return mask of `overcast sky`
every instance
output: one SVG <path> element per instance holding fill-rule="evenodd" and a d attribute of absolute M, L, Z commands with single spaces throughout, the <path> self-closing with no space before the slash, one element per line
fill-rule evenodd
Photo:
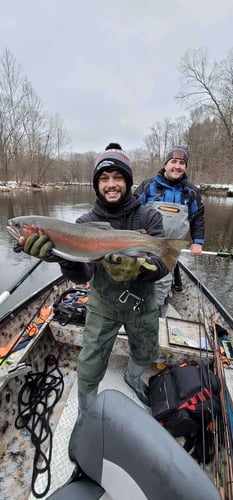
<path fill-rule="evenodd" d="M 233 0 L 37 0 L 2 0 L 0 14 L 0 49 L 1 55 L 6 47 L 22 66 L 36 93 L 41 100 L 46 111 L 53 114 L 58 113 L 70 135 L 72 150 L 78 152 L 93 151 L 100 152 L 110 140 L 118 141 L 127 151 L 142 146 L 144 137 L 150 133 L 150 127 L 156 122 L 168 118 L 175 119 L 184 114 L 184 110 L 174 97 L 179 87 L 179 74 L 177 67 L 182 57 L 188 49 L 208 48 L 211 58 L 218 61 L 225 58 L 233 46 Z"/>

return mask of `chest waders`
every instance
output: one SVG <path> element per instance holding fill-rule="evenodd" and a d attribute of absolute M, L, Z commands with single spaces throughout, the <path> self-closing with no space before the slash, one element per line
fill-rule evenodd
<path fill-rule="evenodd" d="M 163 224 L 165 232 L 165 238 L 170 239 L 185 239 L 189 231 L 190 224 L 189 221 L 188 206 L 175 203 L 171 203 L 160 201 L 154 201 L 146 204 L 146 205 L 157 209 L 161 213 L 163 220 Z"/>
<path fill-rule="evenodd" d="M 165 238 L 170 239 L 185 239 L 190 228 L 188 209 L 187 205 L 183 205 L 175 203 L 170 203 L 161 201 L 147 202 L 147 206 L 155 208 L 160 212 L 163 218 L 163 224 L 165 232 Z M 163 305 L 166 298 L 170 294 L 173 278 L 172 273 L 169 273 L 155 283 L 156 293 L 156 299 L 159 306 Z M 182 291 L 182 284 L 178 264 L 178 262 L 174 270 L 174 286 L 177 291 Z"/>
<path fill-rule="evenodd" d="M 158 308 L 155 299 L 154 283 L 143 283 L 143 287 L 140 281 L 134 280 L 119 282 L 113 281 L 101 266 L 97 264 L 91 283 L 87 308 L 86 323 L 83 336 L 83 347 L 78 358 L 78 372 L 79 390 L 89 393 L 97 386 L 104 376 L 116 336 L 123 323 L 128 338 L 131 360 L 128 371 L 127 383 L 131 382 L 131 386 L 144 403 L 148 402 L 147 391 L 141 382 L 140 378 L 146 367 L 158 357 Z"/>
<path fill-rule="evenodd" d="M 159 320 L 158 307 L 155 300 L 155 294 L 154 283 L 146 283 L 142 285 L 140 281 L 132 280 L 125 282 L 116 282 L 109 276 L 101 265 L 96 265 L 91 282 L 83 340 L 83 348 L 78 357 L 78 416 L 70 438 L 68 450 L 70 459 L 75 462 L 79 435 L 83 422 L 90 406 L 96 397 L 100 380 L 104 377 L 114 342 L 120 328 L 123 324 L 128 335 L 130 351 L 130 356 L 127 369 L 124 376 L 125 381 L 135 392 L 140 400 L 145 404 L 149 404 L 148 387 L 141 378 L 143 373 L 150 362 L 156 359 L 158 351 L 158 338 Z M 138 210 L 133 214 L 129 229 L 137 230 L 142 228 L 143 216 L 140 205 Z"/>
<path fill-rule="evenodd" d="M 79 389 L 78 392 L 78 402 L 79 406 L 78 411 L 78 415 L 69 440 L 68 449 L 68 454 L 71 461 L 75 463 L 77 462 L 76 455 L 76 449 L 77 449 L 80 432 L 82 426 L 88 411 L 89 406 L 93 403 L 97 395 L 98 391 L 98 387 L 97 387 L 89 393 L 83 392 Z"/>

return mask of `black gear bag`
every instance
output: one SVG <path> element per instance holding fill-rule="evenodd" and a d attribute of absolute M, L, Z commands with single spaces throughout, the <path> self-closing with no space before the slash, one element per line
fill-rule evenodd
<path fill-rule="evenodd" d="M 68 289 L 57 299 L 53 305 L 54 311 L 54 319 L 56 320 L 63 326 L 69 323 L 80 325 L 84 325 L 86 316 L 86 305 L 88 301 L 88 289 L 77 287 Z"/>
<path fill-rule="evenodd" d="M 204 423 L 204 429 L 208 429 L 208 424 L 212 421 L 214 417 L 221 414 L 220 394 L 220 382 L 218 378 L 208 366 L 201 362 L 201 364 L 187 365 L 169 365 L 165 368 L 149 379 L 149 389 L 151 409 L 153 417 L 157 420 L 175 437 L 179 437 L 183 436 L 187 438 L 191 436 L 200 435 Z"/>

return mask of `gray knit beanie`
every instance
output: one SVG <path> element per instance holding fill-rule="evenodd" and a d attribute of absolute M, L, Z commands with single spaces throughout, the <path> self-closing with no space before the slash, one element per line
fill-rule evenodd
<path fill-rule="evenodd" d="M 172 148 L 167 155 L 167 156 L 164 163 L 166 165 L 167 162 L 172 159 L 180 159 L 184 160 L 187 168 L 187 166 L 189 155 L 188 150 L 186 146 L 176 146 Z"/>
<path fill-rule="evenodd" d="M 130 189 L 133 183 L 133 179 L 132 170 L 130 166 L 130 161 L 124 151 L 120 149 L 107 149 L 97 157 L 94 168 L 93 177 L 93 186 L 98 196 L 98 180 L 100 176 L 103 171 L 107 171 L 109 172 L 115 170 L 119 171 L 125 177 L 127 187 L 127 191 Z"/>

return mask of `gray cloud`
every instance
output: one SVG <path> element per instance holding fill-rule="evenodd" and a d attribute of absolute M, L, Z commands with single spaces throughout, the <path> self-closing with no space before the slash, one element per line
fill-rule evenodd
<path fill-rule="evenodd" d="M 226 33 L 231 33 L 233 17 L 233 5 L 231 0 L 223 0 L 216 6 L 211 0 L 197 0 L 193 5 L 185 0 L 144 0 L 81 0 L 42 0 L 35 2 L 28 0 L 10 0 L 1 6 L 0 30 L 0 44 L 1 52 L 7 47 L 22 66 L 48 113 L 59 113 L 71 137 L 73 151 L 101 150 L 110 139 L 120 141 L 126 149 L 140 147 L 152 124 L 167 117 L 174 119 L 184 114 L 184 110 L 174 98 L 179 84 L 177 67 L 181 58 L 189 48 L 207 47 L 212 57 L 218 60 L 224 58 L 231 48 Z"/>

